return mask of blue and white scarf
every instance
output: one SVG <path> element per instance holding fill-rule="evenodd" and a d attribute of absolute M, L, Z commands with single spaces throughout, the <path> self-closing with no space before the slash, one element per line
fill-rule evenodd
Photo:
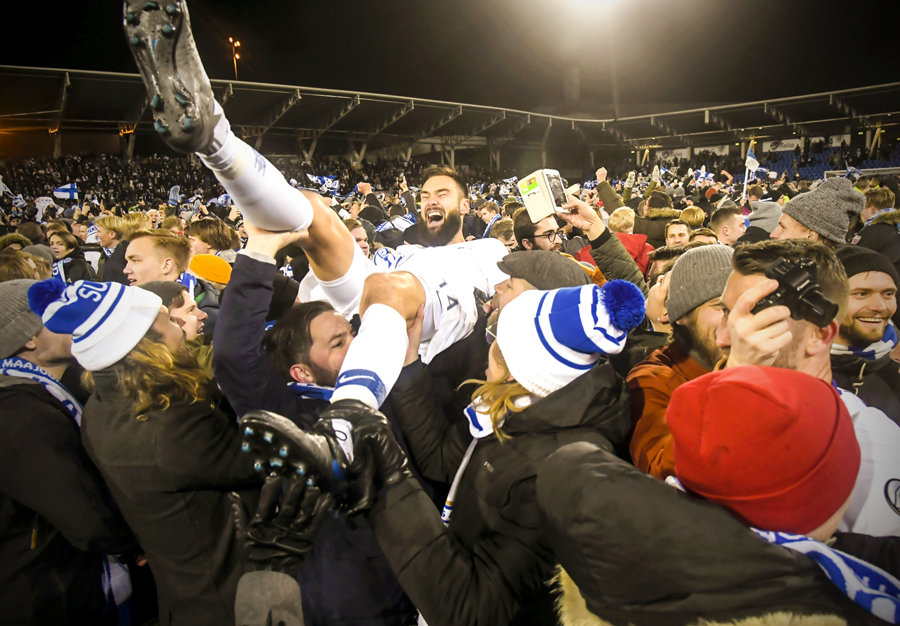
<path fill-rule="evenodd" d="M 490 237 L 489 233 L 494 224 L 501 219 L 502 215 L 498 213 L 498 214 L 491 218 L 486 227 L 482 238 L 486 238 Z"/>
<path fill-rule="evenodd" d="M 52 267 L 52 276 L 57 278 L 64 283 L 68 284 L 67 278 L 65 274 L 65 264 L 71 261 L 71 258 L 65 258 L 55 262 Z"/>
<path fill-rule="evenodd" d="M 896 210 L 896 209 L 892 207 L 889 207 L 879 210 L 870 217 L 864 222 L 864 226 L 868 226 L 880 215 Z M 900 228 L 900 225 L 897 226 Z"/>
<path fill-rule="evenodd" d="M 192 300 L 195 299 L 195 290 L 198 283 L 197 279 L 194 275 L 184 271 L 175 281 L 181 284 L 186 288 Z"/>
<path fill-rule="evenodd" d="M 780 532 L 766 531 L 750 527 L 754 532 L 767 541 L 804 554 L 814 560 L 835 586 L 845 593 L 849 598 L 875 616 L 892 624 L 900 624 L 900 582 L 895 577 L 881 569 L 844 552 L 830 548 L 823 543 L 806 536 Z"/>
<path fill-rule="evenodd" d="M 835 343 L 832 344 L 830 352 L 832 356 L 845 355 L 853 355 L 867 361 L 875 361 L 891 353 L 898 343 L 898 337 L 896 329 L 892 321 L 888 321 L 884 334 L 880 340 L 863 347 L 847 346 Z"/>
<path fill-rule="evenodd" d="M 334 391 L 333 387 L 320 386 L 312 383 L 291 382 L 286 385 L 296 394 L 298 398 L 309 399 L 330 400 Z"/>
<path fill-rule="evenodd" d="M 64 386 L 45 370 L 37 365 L 19 357 L 10 357 L 0 361 L 0 375 L 22 378 L 34 381 L 42 385 L 48 393 L 60 402 L 80 427 L 83 406 Z"/>

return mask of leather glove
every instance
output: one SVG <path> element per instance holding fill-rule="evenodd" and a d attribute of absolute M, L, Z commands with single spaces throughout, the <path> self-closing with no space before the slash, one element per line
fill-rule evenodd
<path fill-rule="evenodd" d="M 334 501 L 333 494 L 322 492 L 314 478 L 295 472 L 287 477 L 272 474 L 268 476 L 261 490 L 257 508 L 249 521 L 240 497 L 235 493 L 230 494 L 235 532 L 238 541 L 242 544 L 246 563 L 246 571 L 275 570 L 294 577 L 303 558 L 313 546 L 314 537 L 330 511 Z"/>
<path fill-rule="evenodd" d="M 350 459 L 349 473 L 355 477 L 355 486 L 346 493 L 345 502 L 351 514 L 371 507 L 377 490 L 397 483 L 404 479 L 413 477 L 407 458 L 396 439 L 387 420 L 382 413 L 357 400 L 342 400 L 332 404 L 322 414 L 314 429 L 318 433 L 332 431 L 346 457 Z"/>

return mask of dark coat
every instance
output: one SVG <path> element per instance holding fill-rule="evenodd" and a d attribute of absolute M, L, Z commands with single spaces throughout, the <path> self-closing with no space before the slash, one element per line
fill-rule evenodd
<path fill-rule="evenodd" d="M 831 362 L 833 379 L 839 387 L 854 393 L 868 405 L 879 409 L 900 426 L 900 364 L 892 360 L 889 354 L 873 361 L 868 361 L 854 355 L 832 355 Z"/>
<path fill-rule="evenodd" d="M 111 255 L 107 257 L 103 264 L 103 269 L 102 280 L 106 282 L 115 282 L 126 285 L 130 284 L 127 278 L 124 274 L 124 269 L 127 263 L 125 257 L 129 241 L 123 240 L 117 244 Z"/>
<path fill-rule="evenodd" d="M 403 626 L 413 610 L 388 564 L 370 528 L 363 523 L 351 524 L 343 514 L 335 514 L 323 523 L 311 552 L 306 556 L 298 574 L 306 626 L 337 624 Z M 269 410 L 286 417 L 305 430 L 313 426 L 321 410 L 328 406 L 327 401 L 298 397 L 269 362 L 261 346 L 276 270 L 275 265 L 254 259 L 245 254 L 238 254 L 228 288 L 223 295 L 221 313 L 214 340 L 215 347 L 213 359 L 216 378 L 223 392 L 238 415 L 257 409 Z"/>
<path fill-rule="evenodd" d="M 132 534 L 119 513 L 100 475 L 82 447 L 78 426 L 62 405 L 38 384 L 20 378 L 0 377 L 0 424 L 4 433 L 0 440 L 0 621 L 5 624 L 97 624 L 105 602 L 101 586 L 102 561 L 106 554 L 118 554 L 137 547 Z"/>
<path fill-rule="evenodd" d="M 589 441 L 606 449 L 623 440 L 629 428 L 627 389 L 608 363 L 602 362 L 567 386 L 508 418 L 502 429 L 511 437 L 501 443 L 493 434 L 478 441 L 460 481 L 448 527 L 442 523 L 436 508 L 412 478 L 382 491 L 368 518 L 386 555 L 403 586 L 430 626 L 465 624 L 555 624 L 547 582 L 555 561 L 540 527 L 535 498 L 535 476 L 540 462 L 559 447 L 571 441 Z M 456 473 L 472 436 L 461 432 L 434 405 L 427 369 L 418 361 L 404 368 L 393 391 L 396 418 L 400 421 L 417 464 L 427 476 L 449 482 Z"/>
<path fill-rule="evenodd" d="M 96 389 L 85 408 L 82 424 L 82 437 L 86 450 L 101 472 L 123 514 L 141 544 L 157 585 L 160 624 L 218 625 L 233 623 L 235 589 L 243 570 L 228 496 L 229 492 L 247 490 L 244 495 L 252 500 L 260 480 L 251 468 L 250 456 L 241 452 L 241 437 L 234 423 L 219 412 L 200 404 L 176 405 L 165 411 L 150 411 L 144 420 L 136 419 L 128 401 L 119 390 L 115 374 L 108 369 L 94 373 Z"/>
<path fill-rule="evenodd" d="M 666 225 L 671 221 L 679 217 L 681 212 L 671 209 L 662 209 L 648 209 L 645 216 L 636 216 L 633 231 L 634 234 L 645 234 L 647 237 L 647 243 L 655 248 L 661 247 L 665 245 L 666 237 Z"/>
<path fill-rule="evenodd" d="M 69 285 L 79 280 L 95 281 L 97 278 L 96 274 L 90 264 L 85 260 L 83 252 L 79 248 L 71 251 L 68 255 L 61 260 L 63 263 L 63 271 L 65 275 L 65 280 Z"/>
<path fill-rule="evenodd" d="M 797 616 L 840 615 L 853 624 L 883 624 L 840 592 L 809 557 L 763 540 L 716 504 L 682 493 L 593 445 L 578 442 L 560 449 L 546 460 L 538 473 L 536 493 L 542 520 L 541 527 L 562 568 L 576 584 L 575 599 L 563 598 L 562 607 L 570 612 L 578 602 L 606 623 L 642 626 L 669 626 L 711 622 L 733 624 L 732 620 L 767 615 L 780 611 Z M 564 615 L 563 623 L 593 624 L 589 618 L 577 622 L 573 615 Z M 816 619 L 789 623 L 819 624 Z"/>

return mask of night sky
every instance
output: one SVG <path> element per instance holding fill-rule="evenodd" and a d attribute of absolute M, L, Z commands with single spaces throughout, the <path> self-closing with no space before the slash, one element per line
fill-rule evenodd
<path fill-rule="evenodd" d="M 227 36 L 233 35 L 242 41 L 239 75 L 241 80 L 367 91 L 533 110 L 562 100 L 563 69 L 576 62 L 582 69 L 582 97 L 608 103 L 611 99 L 609 53 L 615 49 L 623 116 L 628 114 L 628 103 L 657 104 L 662 111 L 670 104 L 707 104 L 804 94 L 900 80 L 900 1 L 856 1 L 841 11 L 825 1 L 667 0 L 367 0 L 255 0 L 197 0 L 188 3 L 199 50 L 211 78 L 234 78 Z M 121 30 L 121 4 L 105 0 L 17 3 L 15 13 L 8 11 L 0 49 L 1 64 L 132 72 L 136 71 Z"/>

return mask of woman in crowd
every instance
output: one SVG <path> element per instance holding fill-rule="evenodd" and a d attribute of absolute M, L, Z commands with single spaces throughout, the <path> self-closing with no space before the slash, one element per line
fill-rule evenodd
<path fill-rule="evenodd" d="M 83 253 L 80 249 L 76 237 L 66 230 L 53 230 L 49 236 L 49 245 L 57 260 L 54 264 L 54 270 L 66 283 L 71 284 L 79 280 L 96 280 L 96 275 L 93 269 L 85 259 Z"/>
<path fill-rule="evenodd" d="M 259 483 L 247 455 L 241 454 L 241 439 L 233 422 L 212 407 L 213 383 L 184 346 L 184 334 L 156 295 L 136 287 L 80 281 L 66 288 L 54 279 L 35 284 L 29 291 L 29 304 L 52 332 L 73 334 L 72 354 L 89 373 L 94 392 L 85 409 L 82 421 L 82 440 L 144 551 L 157 586 L 160 624 L 228 624 L 234 622 L 234 595 L 242 569 L 228 492 L 255 489 Z"/>
<path fill-rule="evenodd" d="M 406 437 L 414 461 L 425 477 L 452 485 L 441 515 L 408 469 L 405 458 L 383 416 L 356 401 L 346 400 L 331 404 L 330 417 L 318 432 L 327 432 L 343 418 L 351 422 L 355 449 L 369 448 L 375 467 L 377 492 L 368 519 L 387 558 L 407 594 L 430 626 L 445 624 L 556 624 L 548 582 L 555 562 L 540 527 L 534 489 L 536 470 L 545 457 L 567 442 L 585 441 L 610 451 L 625 438 L 631 423 L 627 415 L 628 392 L 604 355 L 622 350 L 628 330 L 640 322 L 644 314 L 643 296 L 634 285 L 613 280 L 602 288 L 592 285 L 547 292 L 530 290 L 513 299 L 500 313 L 496 343 L 492 345 L 486 379 L 476 390 L 465 414 L 469 432 L 462 432 L 439 409 L 428 370 L 416 355 L 421 317 L 412 328 L 407 364 L 392 392 L 392 407 Z M 571 333 L 573 317 L 590 323 Z"/>

